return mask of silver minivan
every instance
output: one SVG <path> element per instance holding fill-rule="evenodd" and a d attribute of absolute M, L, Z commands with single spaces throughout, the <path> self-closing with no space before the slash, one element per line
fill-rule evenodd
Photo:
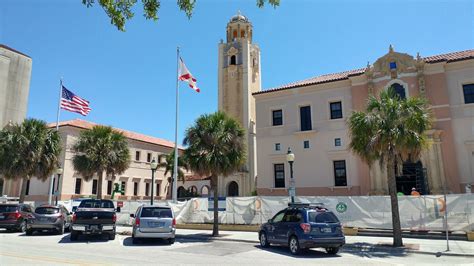
<path fill-rule="evenodd" d="M 175 241 L 176 221 L 174 215 L 170 206 L 148 205 L 143 205 L 137 208 L 136 214 L 130 214 L 130 217 L 134 218 L 133 223 L 132 238 L 134 244 L 138 243 L 140 239 L 147 238 L 152 238 L 167 239 L 169 244 L 173 244 Z"/>

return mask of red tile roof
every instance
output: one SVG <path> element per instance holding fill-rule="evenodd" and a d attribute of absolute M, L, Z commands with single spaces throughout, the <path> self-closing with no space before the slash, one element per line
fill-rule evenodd
<path fill-rule="evenodd" d="M 185 181 L 195 181 L 210 180 L 210 177 L 202 176 L 195 174 L 191 175 L 189 175 L 185 177 Z"/>
<path fill-rule="evenodd" d="M 300 81 L 294 82 L 277 87 L 272 88 L 265 90 L 253 93 L 255 95 L 278 91 L 305 86 L 325 83 L 348 79 L 349 77 L 363 74 L 367 68 L 361 68 L 359 69 L 351 70 L 337 73 L 321 75 L 321 76 L 314 77 Z M 464 60 L 474 59 L 474 50 L 464 50 L 466 51 L 461 51 L 443 54 L 425 57 L 424 59 L 426 63 L 436 63 L 446 61 L 447 63 Z"/>
<path fill-rule="evenodd" d="M 124 134 L 127 138 L 139 141 L 171 148 L 174 148 L 175 145 L 174 142 L 158 138 L 145 135 L 138 133 L 117 128 L 113 128 L 116 130 Z M 93 126 L 100 125 L 95 123 L 79 119 L 73 119 L 75 120 L 62 121 L 59 123 L 59 127 L 70 126 L 79 128 L 84 129 L 91 129 Z M 51 123 L 47 125 L 50 127 L 55 127 L 56 125 L 55 123 Z M 183 150 L 182 146 L 177 148 Z"/>
<path fill-rule="evenodd" d="M 0 43 L 0 48 L 3 48 L 19 54 L 20 54 L 29 58 L 31 58 L 31 57 L 27 55 L 12 48 L 8 46 L 1 44 Z"/>

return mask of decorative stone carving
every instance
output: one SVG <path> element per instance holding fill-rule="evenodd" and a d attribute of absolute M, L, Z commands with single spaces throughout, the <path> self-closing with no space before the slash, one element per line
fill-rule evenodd
<path fill-rule="evenodd" d="M 367 76 L 368 91 L 369 95 L 373 95 L 374 86 L 373 79 L 373 69 L 371 67 L 369 62 L 367 62 L 367 67 L 365 72 L 366 78 Z"/>
<path fill-rule="evenodd" d="M 418 86 L 420 94 L 423 96 L 425 95 L 425 85 L 424 68 L 425 62 L 421 57 L 419 53 L 417 53 L 416 63 L 417 73 Z"/>
<path fill-rule="evenodd" d="M 405 53 L 401 53 L 395 52 L 392 46 L 390 45 L 388 54 L 378 59 L 373 65 L 373 72 L 375 78 L 383 76 L 390 76 L 393 78 L 397 78 L 398 73 L 407 72 L 413 72 L 417 71 L 416 62 L 414 58 L 410 55 Z M 394 67 L 392 69 L 390 66 L 391 63 L 394 63 Z"/>
<path fill-rule="evenodd" d="M 237 55 L 239 52 L 239 50 L 232 46 L 227 52 L 227 56 Z"/>

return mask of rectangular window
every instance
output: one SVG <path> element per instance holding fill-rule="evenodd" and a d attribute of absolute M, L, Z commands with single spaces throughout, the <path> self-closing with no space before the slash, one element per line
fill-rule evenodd
<path fill-rule="evenodd" d="M 81 190 L 82 180 L 80 178 L 76 178 L 75 187 L 75 194 L 81 194 Z"/>
<path fill-rule="evenodd" d="M 30 184 L 30 180 L 27 180 L 26 187 L 26 191 L 25 195 L 29 195 Z"/>
<path fill-rule="evenodd" d="M 136 196 L 138 195 L 138 182 L 134 182 L 134 190 L 133 195 Z"/>
<path fill-rule="evenodd" d="M 343 118 L 342 107 L 342 102 L 338 101 L 340 102 L 334 102 L 330 103 L 330 114 L 331 119 L 338 119 Z"/>
<path fill-rule="evenodd" d="M 121 188 L 123 191 L 125 196 L 126 190 L 126 183 L 127 182 L 123 181 L 121 183 Z"/>
<path fill-rule="evenodd" d="M 135 156 L 135 161 L 140 161 L 140 151 L 136 151 Z"/>
<path fill-rule="evenodd" d="M 107 183 L 107 195 L 111 195 L 112 193 L 113 182 L 110 180 L 108 180 Z"/>
<path fill-rule="evenodd" d="M 92 184 L 92 194 L 95 195 L 97 194 L 98 181 L 97 179 L 93 179 Z"/>
<path fill-rule="evenodd" d="M 150 183 L 146 183 L 145 196 L 149 196 L 150 194 Z"/>
<path fill-rule="evenodd" d="M 474 103 L 474 84 L 465 84 L 464 86 L 463 84 L 463 88 L 464 100 L 465 104 Z"/>
<path fill-rule="evenodd" d="M 335 184 L 335 186 L 347 186 L 346 167 L 346 165 L 345 160 L 339 160 L 333 162 L 334 166 Z"/>
<path fill-rule="evenodd" d="M 147 162 L 151 162 L 152 155 L 153 154 L 149 153 L 147 155 Z"/>
<path fill-rule="evenodd" d="M 156 185 L 156 190 L 155 195 L 158 196 L 160 195 L 160 185 L 158 182 Z"/>
<path fill-rule="evenodd" d="M 275 149 L 276 151 L 280 151 L 281 150 L 281 146 L 280 143 L 276 143 L 275 145 Z"/>
<path fill-rule="evenodd" d="M 339 138 L 335 138 L 334 143 L 335 146 L 337 147 L 341 146 L 341 139 Z"/>
<path fill-rule="evenodd" d="M 273 110 L 272 112 L 272 116 L 273 126 L 278 126 L 283 124 L 282 117 L 282 111 L 281 109 L 279 110 Z"/>
<path fill-rule="evenodd" d="M 309 140 L 305 140 L 304 143 L 304 149 L 309 149 L 310 145 Z"/>
<path fill-rule="evenodd" d="M 275 184 L 275 188 L 284 188 L 285 186 L 285 179 L 284 164 L 274 164 L 274 172 Z"/>
<path fill-rule="evenodd" d="M 300 119 L 301 131 L 305 131 L 312 130 L 311 113 L 311 106 L 302 106 L 304 107 L 300 107 Z"/>

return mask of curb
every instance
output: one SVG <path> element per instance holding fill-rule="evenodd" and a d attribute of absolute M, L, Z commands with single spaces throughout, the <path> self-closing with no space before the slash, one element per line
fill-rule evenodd
<path fill-rule="evenodd" d="M 402 251 L 407 253 L 418 254 L 441 256 L 471 257 L 474 258 L 474 254 L 468 254 L 445 252 L 438 252 L 422 251 L 405 248 L 376 247 L 371 247 L 356 245 L 346 244 L 342 249 L 342 251 L 360 251 L 367 252 L 388 251 L 392 251 L 397 250 Z M 208 236 L 201 236 L 181 235 L 177 234 L 175 238 L 182 239 L 188 239 L 203 240 L 207 241 L 212 240 L 216 241 L 233 242 L 249 243 L 254 244 L 259 244 L 259 241 L 253 240 L 249 240 L 229 238 L 224 238 Z"/>

